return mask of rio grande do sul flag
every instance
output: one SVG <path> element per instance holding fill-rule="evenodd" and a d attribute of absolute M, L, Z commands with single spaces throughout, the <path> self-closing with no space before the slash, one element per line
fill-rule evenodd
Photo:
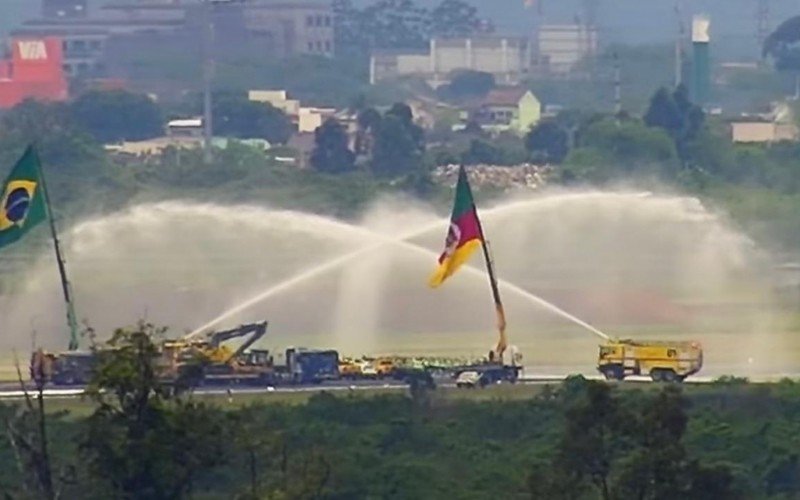
<path fill-rule="evenodd" d="M 39 159 L 32 147 L 29 147 L 0 187 L 0 249 L 18 240 L 37 224 L 46 219 L 46 209 L 40 172 Z"/>
<path fill-rule="evenodd" d="M 439 265 L 429 279 L 429 285 L 434 288 L 439 286 L 470 258 L 473 252 L 479 248 L 482 242 L 482 233 L 466 172 L 462 165 L 459 170 L 455 199 L 448 232 L 445 242 L 445 248 L 438 261 Z"/>

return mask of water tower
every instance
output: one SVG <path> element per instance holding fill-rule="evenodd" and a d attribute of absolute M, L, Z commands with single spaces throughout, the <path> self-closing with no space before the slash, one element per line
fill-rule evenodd
<path fill-rule="evenodd" d="M 711 72 L 710 53 L 709 49 L 710 39 L 709 31 L 710 25 L 710 20 L 708 16 L 704 15 L 694 15 L 692 25 L 692 49 L 693 53 L 692 70 L 692 85 L 690 90 L 693 101 L 702 106 L 708 103 L 710 92 Z"/>

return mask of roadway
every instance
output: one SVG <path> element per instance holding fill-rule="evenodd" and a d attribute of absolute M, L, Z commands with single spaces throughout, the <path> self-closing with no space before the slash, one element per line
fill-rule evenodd
<path fill-rule="evenodd" d="M 322 392 L 400 391 L 407 390 L 408 386 L 405 382 L 390 380 L 362 380 L 360 381 L 329 381 L 318 384 L 297 386 L 214 386 L 198 387 L 192 392 L 196 395 L 249 395 L 277 393 L 275 394 Z M 84 395 L 86 386 L 64 386 L 62 387 L 49 387 L 44 390 L 45 397 L 54 399 L 65 398 L 78 398 Z M 521 377 L 516 383 L 526 385 L 543 385 L 560 383 L 566 379 L 568 375 L 544 374 L 534 374 Z M 19 388 L 19 384 L 9 383 L 0 383 L 0 399 L 18 399 L 24 397 L 24 392 Z M 771 383 L 785 378 L 800 379 L 800 374 L 776 374 L 748 378 L 751 383 Z M 695 376 L 685 379 L 684 384 L 709 384 L 717 378 L 712 376 Z M 616 383 L 653 383 L 648 376 L 628 376 L 625 381 Z M 457 387 L 452 379 L 436 379 L 437 388 L 451 389 Z M 602 375 L 582 375 L 589 380 L 603 380 Z"/>

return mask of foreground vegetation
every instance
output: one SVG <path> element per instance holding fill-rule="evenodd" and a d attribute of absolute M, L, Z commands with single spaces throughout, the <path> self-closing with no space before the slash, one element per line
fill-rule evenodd
<path fill-rule="evenodd" d="M 732 379 L 703 387 L 655 386 L 639 389 L 573 378 L 556 387 L 545 387 L 528 398 L 479 400 L 443 397 L 439 391 L 416 387 L 406 394 L 348 395 L 317 394 L 306 400 L 236 405 L 179 394 L 159 384 L 153 368 L 157 353 L 151 336 L 158 332 L 147 324 L 133 330 L 119 331 L 114 336 L 115 351 L 104 353 L 91 387 L 88 413 L 50 412 L 44 421 L 48 447 L 41 447 L 40 413 L 35 398 L 28 404 L 3 403 L 0 414 L 7 430 L 0 439 L 0 487 L 8 498 L 264 498 L 527 498 L 542 499 L 793 498 L 800 493 L 799 432 L 800 388 L 794 382 L 754 386 Z"/>

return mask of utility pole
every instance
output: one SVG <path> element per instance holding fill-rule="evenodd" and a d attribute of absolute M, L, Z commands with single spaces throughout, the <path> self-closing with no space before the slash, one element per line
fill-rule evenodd
<path fill-rule="evenodd" d="M 675 54 L 674 83 L 674 87 L 677 87 L 683 83 L 683 65 L 684 41 L 686 33 L 682 10 L 680 1 L 676 3 L 674 8 L 678 24 L 678 33 L 675 42 Z"/>
<path fill-rule="evenodd" d="M 598 11 L 599 7 L 598 0 L 583 0 L 582 5 L 581 26 L 579 28 L 582 34 L 582 43 L 588 63 L 589 69 L 589 79 L 592 80 L 596 77 L 596 40 Z"/>
<path fill-rule="evenodd" d="M 769 0 L 757 0 L 757 4 L 756 19 L 757 23 L 756 28 L 756 36 L 759 54 L 761 54 L 763 49 L 764 43 L 769 33 L 769 21 L 770 9 Z"/>
<path fill-rule="evenodd" d="M 615 51 L 613 55 L 614 63 L 614 109 L 615 115 L 618 120 L 622 111 L 621 90 L 621 71 L 618 53 Z"/>
<path fill-rule="evenodd" d="M 203 121 L 204 142 L 203 146 L 204 152 L 204 160 L 206 164 L 210 164 L 213 160 L 212 147 L 213 126 L 212 119 L 212 106 L 211 85 L 214 71 L 213 52 L 212 42 L 213 40 L 213 28 L 211 14 L 212 5 L 210 0 L 204 0 L 203 4 L 202 23 L 203 55 L 203 89 L 204 99 L 203 108 L 204 112 Z"/>

